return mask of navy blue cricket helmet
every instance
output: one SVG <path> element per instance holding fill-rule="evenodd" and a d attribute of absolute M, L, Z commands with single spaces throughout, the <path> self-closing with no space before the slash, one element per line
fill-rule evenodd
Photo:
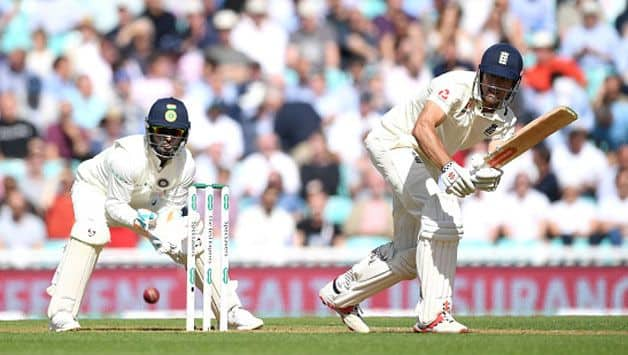
<path fill-rule="evenodd" d="M 503 93 L 499 103 L 492 109 L 497 109 L 505 107 L 514 97 L 518 89 L 520 83 L 523 66 L 523 59 L 519 51 L 508 43 L 499 43 L 491 46 L 485 51 L 481 59 L 476 77 L 475 85 L 478 91 L 477 94 L 485 104 L 487 92 L 497 92 L 501 91 Z M 510 88 L 491 85 L 484 82 L 484 78 L 486 74 L 505 79 L 512 80 L 512 85 Z"/>
<path fill-rule="evenodd" d="M 187 110 L 183 102 L 173 97 L 167 98 L 160 98 L 153 103 L 145 120 L 146 132 L 145 137 L 147 144 L 158 157 L 164 159 L 171 159 L 184 147 L 188 137 L 191 125 L 188 116 Z"/>

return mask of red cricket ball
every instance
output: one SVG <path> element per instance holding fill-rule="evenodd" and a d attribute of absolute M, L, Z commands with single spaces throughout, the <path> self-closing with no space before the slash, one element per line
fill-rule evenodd
<path fill-rule="evenodd" d="M 149 287 L 144 290 L 143 297 L 146 302 L 150 304 L 154 304 L 154 303 L 158 302 L 159 298 L 160 295 L 158 290 L 157 289 L 153 287 Z"/>

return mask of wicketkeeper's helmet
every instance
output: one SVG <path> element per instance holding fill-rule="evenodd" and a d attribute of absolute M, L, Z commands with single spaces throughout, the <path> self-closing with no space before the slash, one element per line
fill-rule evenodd
<path fill-rule="evenodd" d="M 183 102 L 174 98 L 170 97 L 158 99 L 151 107 L 145 120 L 146 134 L 146 143 L 157 156 L 163 159 L 169 159 L 175 156 L 185 145 L 189 134 L 190 124 L 187 110 Z"/>

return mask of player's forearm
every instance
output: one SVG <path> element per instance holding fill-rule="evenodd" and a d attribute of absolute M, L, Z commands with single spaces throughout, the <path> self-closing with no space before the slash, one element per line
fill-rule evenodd
<path fill-rule="evenodd" d="M 417 123 L 413 131 L 413 135 L 416 140 L 419 147 L 423 153 L 439 170 L 442 169 L 445 164 L 446 164 L 453 159 L 447 152 L 442 142 L 436 132 L 436 128 L 429 123 L 417 122 Z"/>
<path fill-rule="evenodd" d="M 116 222 L 118 224 L 128 227 L 132 227 L 137 216 L 137 211 L 128 205 L 128 203 L 114 199 L 108 198 L 105 203 L 105 210 L 109 218 Z"/>

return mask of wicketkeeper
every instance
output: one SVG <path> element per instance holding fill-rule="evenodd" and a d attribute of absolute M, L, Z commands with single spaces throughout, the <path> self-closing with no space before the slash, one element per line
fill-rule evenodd
<path fill-rule="evenodd" d="M 65 331 L 80 328 L 77 317 L 86 287 L 101 251 L 110 240 L 109 226 L 125 226 L 148 238 L 158 252 L 168 255 L 177 262 L 185 266 L 186 259 L 184 239 L 187 235 L 187 218 L 199 219 L 199 215 L 182 216 L 181 212 L 187 201 L 188 188 L 193 182 L 195 171 L 195 163 L 189 150 L 185 148 L 190 128 L 187 110 L 184 103 L 174 98 L 161 98 L 153 104 L 146 118 L 146 134 L 129 136 L 115 141 L 113 145 L 93 158 L 80 164 L 72 191 L 72 197 L 75 219 L 71 234 L 50 286 L 47 290 L 51 297 L 47 313 L 50 320 L 50 330 Z M 243 330 L 250 330 L 262 327 L 264 323 L 242 307 L 235 290 L 235 282 L 231 282 L 221 296 L 216 287 L 212 293 L 212 308 L 217 318 L 227 316 L 229 327 Z M 198 252 L 195 256 L 198 286 L 202 291 L 203 264 Z M 226 297 L 229 311 L 227 315 L 219 313 L 219 297 Z M 202 226 L 200 219 L 192 223 L 197 229 L 193 235 L 199 235 Z M 212 267 L 215 272 L 220 273 L 219 267 Z M 214 278 L 221 278 L 217 273 Z"/>
<path fill-rule="evenodd" d="M 413 329 L 418 332 L 461 333 L 469 330 L 452 317 L 453 293 L 458 243 L 464 232 L 458 198 L 463 198 L 478 189 L 493 191 L 499 182 L 502 172 L 492 168 L 469 169 L 461 166 L 453 160 L 452 155 L 458 150 L 468 148 L 485 139 L 491 139 L 491 149 L 514 134 L 515 118 L 508 105 L 515 95 L 519 85 L 523 64 L 521 54 L 509 44 L 496 44 L 484 51 L 478 71 L 452 71 L 433 79 L 426 90 L 404 104 L 392 108 L 364 140 L 371 160 L 393 190 L 394 237 L 392 242 L 377 248 L 367 257 L 323 287 L 319 293 L 322 301 L 337 312 L 348 327 L 356 332 L 368 332 L 369 328 L 360 315 L 359 303 L 370 296 L 403 280 L 418 277 L 420 281 L 420 300 L 417 306 L 418 320 Z"/>

